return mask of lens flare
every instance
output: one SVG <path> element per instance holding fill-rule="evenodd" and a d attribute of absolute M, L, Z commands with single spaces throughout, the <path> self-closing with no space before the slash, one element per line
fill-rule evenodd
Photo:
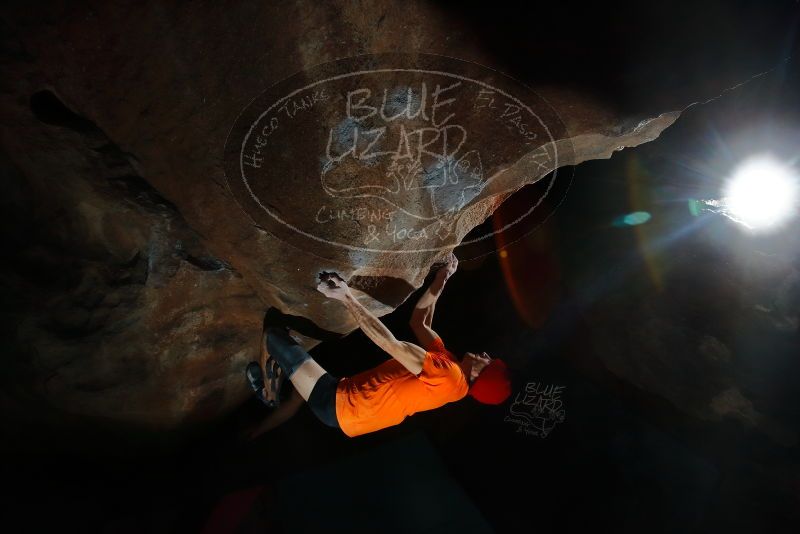
<path fill-rule="evenodd" d="M 629 226 L 634 226 L 646 223 L 651 219 L 650 213 L 642 211 L 638 211 L 625 215 L 622 219 L 623 223 Z"/>
<path fill-rule="evenodd" d="M 729 216 L 754 231 L 768 231 L 776 228 L 796 214 L 798 190 L 798 178 L 790 168 L 769 157 L 763 156 L 746 160 L 737 168 L 723 190 L 725 210 Z"/>

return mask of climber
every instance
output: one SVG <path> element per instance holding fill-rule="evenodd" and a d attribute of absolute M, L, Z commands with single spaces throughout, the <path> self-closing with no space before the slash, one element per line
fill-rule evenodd
<path fill-rule="evenodd" d="M 353 437 L 398 424 L 408 416 L 420 411 L 429 410 L 460 399 L 469 394 L 479 402 L 500 405 L 510 394 L 510 382 L 507 368 L 501 359 L 491 359 L 487 353 L 466 353 L 459 362 L 445 347 L 440 337 L 431 327 L 435 306 L 447 280 L 457 270 L 458 261 L 452 253 L 420 299 L 412 314 L 410 325 L 420 345 L 397 340 L 381 321 L 356 300 L 346 283 L 335 273 L 323 273 L 317 289 L 327 297 L 340 301 L 354 317 L 365 334 L 393 358 L 374 368 L 351 377 L 338 379 L 325 371 L 296 341 L 287 327 L 274 325 L 266 326 L 262 341 L 262 363 L 252 362 L 247 369 L 247 377 L 257 396 L 267 405 L 278 408 L 250 435 L 253 437 L 278 425 L 292 415 L 305 400 L 314 414 L 326 425 L 339 429 L 348 436 Z M 279 388 L 285 376 L 292 382 L 296 393 L 287 401 L 279 402 Z"/>

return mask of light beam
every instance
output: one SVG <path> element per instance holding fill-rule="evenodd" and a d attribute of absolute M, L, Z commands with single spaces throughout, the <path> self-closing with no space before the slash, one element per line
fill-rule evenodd
<path fill-rule="evenodd" d="M 724 188 L 723 209 L 726 215 L 754 231 L 760 232 L 777 229 L 797 213 L 798 187 L 798 178 L 791 168 L 766 155 L 745 160 L 734 172 Z"/>

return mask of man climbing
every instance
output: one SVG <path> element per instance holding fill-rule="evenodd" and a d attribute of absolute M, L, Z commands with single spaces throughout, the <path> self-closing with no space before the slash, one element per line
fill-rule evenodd
<path fill-rule="evenodd" d="M 248 380 L 259 398 L 266 404 L 277 408 L 252 435 L 257 435 L 276 426 L 289 418 L 305 400 L 315 415 L 326 425 L 340 429 L 348 436 L 353 437 L 396 425 L 414 413 L 437 408 L 447 403 L 459 400 L 468 394 L 480 402 L 498 405 L 510 395 L 510 383 L 507 369 L 502 360 L 490 358 L 485 352 L 479 354 L 467 352 L 459 362 L 445 347 L 441 339 L 431 327 L 436 303 L 448 279 L 457 270 L 458 260 L 451 254 L 417 304 L 411 318 L 410 325 L 420 345 L 397 340 L 381 321 L 355 299 L 346 283 L 336 274 L 324 274 L 317 289 L 328 297 L 342 302 L 368 337 L 393 358 L 380 365 L 351 377 L 337 379 L 325 371 L 292 337 L 288 328 L 271 324 L 266 328 L 262 339 L 262 363 L 252 362 L 247 369 Z M 296 393 L 287 401 L 279 404 L 279 388 L 284 378 L 289 378 Z"/>

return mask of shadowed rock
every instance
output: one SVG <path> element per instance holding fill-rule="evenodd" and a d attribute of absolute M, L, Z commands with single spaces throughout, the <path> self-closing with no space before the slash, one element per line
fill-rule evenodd
<path fill-rule="evenodd" d="M 3 314 L 10 341 L 3 364 L 7 411 L 23 416 L 32 398 L 76 414 L 158 426 L 211 419 L 233 408 L 247 396 L 243 365 L 256 357 L 263 311 L 270 306 L 307 319 L 324 331 L 341 334 L 352 331 L 356 324 L 338 303 L 327 300 L 315 290 L 317 273 L 334 270 L 361 288 L 359 299 L 381 316 L 400 304 L 446 254 L 514 192 L 553 169 L 536 165 L 536 150 L 497 152 L 492 174 L 474 182 L 467 196 L 450 192 L 424 209 L 435 210 L 454 202 L 460 206 L 447 247 L 410 254 L 368 253 L 308 246 L 266 230 L 239 204 L 226 179 L 223 159 L 226 140 L 239 113 L 263 91 L 284 78 L 338 58 L 389 51 L 426 52 L 502 67 L 548 101 L 563 127 L 551 144 L 567 155 L 558 165 L 573 165 L 652 140 L 676 120 L 683 106 L 709 97 L 771 65 L 758 59 L 720 72 L 712 81 L 692 85 L 674 65 L 641 58 L 645 78 L 665 78 L 648 94 L 627 100 L 624 76 L 614 53 L 642 42 L 656 51 L 659 43 L 643 38 L 652 28 L 625 9 L 632 33 L 609 47 L 594 47 L 601 31 L 583 35 L 535 22 L 535 39 L 520 28 L 512 7 L 491 9 L 491 18 L 507 21 L 514 33 L 504 36 L 516 49 L 498 49 L 498 37 L 478 20 L 473 9 L 419 2 L 322 3 L 306 1 L 289 5 L 196 3 L 173 8 L 160 3 L 95 3 L 49 6 L 34 17 L 23 3 L 3 7 L 2 84 L 2 240 L 11 257 L 0 273 L 9 305 Z M 301 218 L 314 218 L 303 191 L 288 200 L 299 206 Z M 351 238 L 351 221 L 332 226 L 330 238 Z M 545 16 L 569 24 L 569 11 L 547 5 Z M 461 170 L 489 167 L 473 155 L 462 159 Z M 349 178 L 343 162 L 330 187 L 342 188 Z M 603 7 L 597 29 L 621 12 Z M 602 76 L 586 76 L 587 64 L 596 69 L 603 58 Z M 430 168 L 426 180 L 441 180 L 441 169 Z M 703 44 L 701 32 L 689 33 L 688 43 Z M 410 208 L 414 198 L 403 197 L 400 206 Z M 664 97 L 680 85 L 680 98 Z M 313 133 L 298 143 L 319 141 Z"/>

